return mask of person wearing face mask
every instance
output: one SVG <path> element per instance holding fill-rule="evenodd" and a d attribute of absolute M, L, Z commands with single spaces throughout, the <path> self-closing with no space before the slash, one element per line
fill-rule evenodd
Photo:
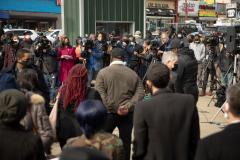
<path fill-rule="evenodd" d="M 75 48 L 71 46 L 69 39 L 69 38 L 65 37 L 67 38 L 62 39 L 60 46 L 58 50 L 57 60 L 60 61 L 61 61 L 59 75 L 58 81 L 62 83 L 62 85 L 64 84 L 67 78 L 68 73 L 74 65 L 74 62 L 76 62 L 76 57 Z"/>
<path fill-rule="evenodd" d="M 177 36 L 174 38 L 179 39 L 184 42 L 184 47 L 188 47 L 189 46 L 188 39 L 185 37 L 183 35 L 181 31 L 178 31 Z"/>
<path fill-rule="evenodd" d="M 106 35 L 104 33 L 100 32 L 98 35 L 97 39 L 99 40 L 97 41 L 100 45 L 102 48 L 103 55 L 102 58 L 102 68 L 104 68 L 110 65 L 110 56 L 107 52 L 108 48 L 108 45 L 106 41 Z"/>
<path fill-rule="evenodd" d="M 178 58 L 177 54 L 171 51 L 167 51 L 169 52 L 164 52 L 162 59 L 162 63 L 166 65 L 169 69 L 170 70 L 170 74 L 172 77 L 171 81 L 169 83 L 169 87 L 173 92 L 178 93 L 184 93 L 181 83 L 180 78 L 176 72 L 173 71 L 176 71 L 178 68 Z"/>
<path fill-rule="evenodd" d="M 134 53 L 135 48 L 132 44 L 131 46 L 131 41 L 129 39 L 129 35 L 127 32 L 123 34 L 123 36 L 122 40 L 120 40 L 117 44 L 117 48 L 125 49 L 124 50 L 124 62 L 126 62 L 128 68 L 130 68 L 131 64 L 131 60 L 132 56 Z"/>
<path fill-rule="evenodd" d="M 169 47 L 171 43 L 171 41 L 173 40 L 169 39 L 169 37 L 166 32 L 163 32 L 161 35 L 162 44 L 159 49 L 158 54 L 160 58 L 160 62 L 161 61 L 163 52 L 166 51 L 171 51 L 171 49 Z"/>
<path fill-rule="evenodd" d="M 16 60 L 16 54 L 18 50 L 22 48 L 21 44 L 19 42 L 19 37 L 16 35 L 15 34 L 12 38 L 12 39 L 14 42 L 13 46 L 7 46 L 6 50 L 5 51 L 5 55 L 3 69 L 9 67 L 11 63 L 15 60 Z"/>
<path fill-rule="evenodd" d="M 32 45 L 34 45 L 34 43 L 31 38 L 31 34 L 30 36 L 31 32 L 29 31 L 25 31 L 24 36 L 24 38 L 21 42 L 22 47 L 25 48 L 31 49 Z"/>
<path fill-rule="evenodd" d="M 45 81 L 42 71 L 37 68 L 37 66 L 33 65 L 31 60 L 32 58 L 32 57 L 28 49 L 27 49 L 21 48 L 23 49 L 19 49 L 16 54 L 16 60 L 11 63 L 8 68 L 3 69 L 0 73 L 8 73 L 13 75 L 16 80 L 17 80 L 18 76 L 23 69 L 28 68 L 35 70 L 38 76 L 38 79 L 41 84 L 42 85 L 38 85 L 37 88 L 40 92 L 42 92 L 46 101 L 45 106 L 47 107 L 49 106 L 50 96 L 49 90 Z"/>
<path fill-rule="evenodd" d="M 191 45 L 189 44 L 193 43 L 194 39 L 194 35 L 189 35 L 187 41 L 188 41 L 188 45 Z"/>
<path fill-rule="evenodd" d="M 184 42 L 179 39 L 174 39 L 171 43 L 170 47 L 172 51 L 178 55 L 178 68 L 175 72 L 179 75 L 183 89 L 185 94 L 190 94 L 194 96 L 195 100 L 195 104 L 197 104 L 198 98 L 198 93 L 197 80 L 198 62 L 194 54 L 194 51 L 188 47 L 184 47 Z"/>
<path fill-rule="evenodd" d="M 203 63 L 203 61 L 205 57 L 205 45 L 201 43 L 200 36 L 196 34 L 194 39 L 194 43 L 192 43 L 190 44 L 189 49 L 192 49 L 194 52 L 196 58 L 198 62 L 198 70 L 197 83 L 201 89 L 203 81 L 202 79 Z"/>

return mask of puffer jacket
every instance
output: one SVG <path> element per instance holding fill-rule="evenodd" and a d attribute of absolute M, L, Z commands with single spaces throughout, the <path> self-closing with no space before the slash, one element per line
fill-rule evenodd
<path fill-rule="evenodd" d="M 195 57 L 194 52 L 193 50 L 188 48 L 189 47 L 183 47 L 185 48 L 181 48 L 177 54 L 178 54 L 178 68 L 175 72 L 179 75 L 182 86 L 185 94 L 192 94 L 195 98 L 198 94 L 197 80 L 198 68 L 198 62 Z"/>
<path fill-rule="evenodd" d="M 41 138 L 44 148 L 47 149 L 50 147 L 53 142 L 53 131 L 50 123 L 49 118 L 46 112 L 44 104 L 45 102 L 43 97 L 37 94 L 35 94 L 32 92 L 25 92 L 25 96 L 27 97 L 29 106 L 27 110 L 27 112 L 24 118 L 23 118 L 20 123 L 26 128 L 24 129 L 34 132 L 34 127 L 36 131 L 36 134 Z M 30 106 L 31 108 L 31 114 L 30 111 Z"/>

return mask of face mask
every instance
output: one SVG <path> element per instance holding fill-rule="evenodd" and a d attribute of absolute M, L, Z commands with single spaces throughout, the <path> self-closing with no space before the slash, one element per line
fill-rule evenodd
<path fill-rule="evenodd" d="M 183 35 L 178 35 L 178 38 L 181 38 L 182 36 Z"/>
<path fill-rule="evenodd" d="M 195 39 L 194 43 L 195 42 L 196 43 L 200 43 L 200 39 Z"/>
<path fill-rule="evenodd" d="M 167 38 L 162 39 L 163 42 L 166 43 L 167 42 Z"/>
<path fill-rule="evenodd" d="M 14 44 L 18 44 L 19 42 L 19 40 L 17 39 L 13 41 L 16 43 Z"/>
<path fill-rule="evenodd" d="M 19 63 L 21 64 L 26 68 L 31 68 L 32 66 L 32 61 L 30 60 L 26 61 L 23 61 Z"/>
<path fill-rule="evenodd" d="M 69 42 L 67 42 L 63 43 L 67 46 L 69 45 Z"/>
<path fill-rule="evenodd" d="M 26 39 L 31 39 L 31 36 L 30 35 L 26 35 Z"/>
<path fill-rule="evenodd" d="M 145 44 L 143 44 L 143 48 L 145 48 Z"/>
<path fill-rule="evenodd" d="M 178 68 L 178 64 L 174 64 L 174 68 L 172 68 L 172 71 L 176 71 Z"/>
<path fill-rule="evenodd" d="M 102 41 L 102 38 L 98 38 L 98 41 Z"/>

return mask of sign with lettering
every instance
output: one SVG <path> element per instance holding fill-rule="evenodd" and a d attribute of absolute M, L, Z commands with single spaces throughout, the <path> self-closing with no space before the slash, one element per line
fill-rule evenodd
<path fill-rule="evenodd" d="M 168 4 L 164 4 L 152 3 L 148 3 L 148 7 L 160 8 L 164 9 L 168 9 L 169 7 L 169 5 Z"/>
<path fill-rule="evenodd" d="M 215 1 L 213 0 L 206 0 L 206 4 L 209 5 L 214 5 L 215 3 Z"/>
<path fill-rule="evenodd" d="M 187 6 L 188 16 L 198 16 L 198 13 L 199 1 L 188 1 Z M 184 16 L 185 14 L 185 1 L 179 1 L 178 4 L 178 12 L 180 16 Z"/>
<path fill-rule="evenodd" d="M 227 12 L 226 16 L 227 14 L 227 18 L 236 18 L 237 8 L 237 4 L 235 3 L 231 3 L 233 4 L 227 4 L 226 6 Z"/>
<path fill-rule="evenodd" d="M 217 12 L 217 4 L 211 5 L 206 4 L 206 2 L 199 2 L 199 10 L 212 11 L 213 11 Z"/>
<path fill-rule="evenodd" d="M 204 17 L 216 17 L 216 12 L 214 11 L 209 11 L 199 10 L 199 16 Z"/>
<path fill-rule="evenodd" d="M 61 0 L 57 0 L 57 5 L 61 6 Z"/>

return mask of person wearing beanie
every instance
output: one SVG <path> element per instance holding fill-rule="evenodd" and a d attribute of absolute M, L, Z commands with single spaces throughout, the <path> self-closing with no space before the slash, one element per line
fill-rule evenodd
<path fill-rule="evenodd" d="M 15 89 L 20 90 L 13 76 L 10 74 L 4 73 L 6 74 L 0 74 L 0 93 L 5 90 L 10 89 Z"/>
<path fill-rule="evenodd" d="M 117 46 L 117 48 L 125 49 L 124 50 L 124 62 L 126 62 L 126 65 L 129 69 L 131 65 L 132 54 L 133 55 L 135 49 L 133 45 L 131 45 L 131 41 L 129 39 L 129 35 L 126 31 L 123 35 L 122 40 L 119 41 L 116 46 Z"/>
<path fill-rule="evenodd" d="M 22 118 L 26 115 L 27 107 L 28 106 L 27 101 L 23 93 L 15 89 L 10 89 L 4 91 L 0 93 L 0 137 L 1 135 L 0 142 L 0 155 L 1 159 L 8 160 L 24 160 L 28 159 L 35 160 L 44 160 L 45 156 L 43 147 L 41 139 L 36 135 L 28 131 L 19 123 Z"/>
<path fill-rule="evenodd" d="M 135 38 L 136 43 L 139 45 L 143 46 L 144 41 L 143 40 L 141 36 L 141 32 L 140 31 L 136 31 L 134 36 Z"/>

